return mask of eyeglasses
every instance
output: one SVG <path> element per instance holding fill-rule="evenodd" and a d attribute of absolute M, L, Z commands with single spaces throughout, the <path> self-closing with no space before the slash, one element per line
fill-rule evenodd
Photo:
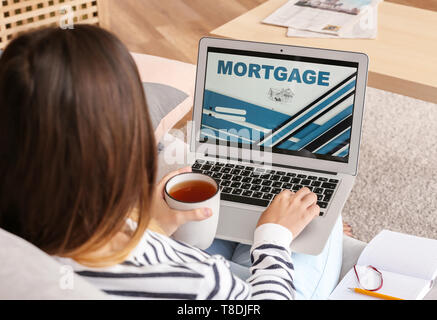
<path fill-rule="evenodd" d="M 360 266 L 354 265 L 354 271 L 357 278 L 358 283 L 361 288 L 368 291 L 377 291 L 381 289 L 383 285 L 383 277 L 381 272 L 376 268 L 370 265 L 366 266 Z"/>

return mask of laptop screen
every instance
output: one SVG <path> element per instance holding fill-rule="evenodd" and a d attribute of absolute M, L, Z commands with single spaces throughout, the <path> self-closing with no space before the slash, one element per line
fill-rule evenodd
<path fill-rule="evenodd" d="M 235 145 L 241 148 L 258 148 L 265 151 L 348 163 L 358 63 L 354 62 L 331 60 L 315 58 L 208 47 L 200 138 L 202 143 L 209 143 Z"/>

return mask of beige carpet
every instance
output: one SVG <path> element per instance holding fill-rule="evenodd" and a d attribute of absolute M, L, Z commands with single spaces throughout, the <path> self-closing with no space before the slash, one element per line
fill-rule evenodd
<path fill-rule="evenodd" d="M 343 212 L 344 220 L 353 226 L 356 238 L 365 241 L 370 241 L 381 229 L 387 229 L 437 239 L 437 105 L 380 90 L 369 88 L 367 92 L 367 97 L 360 157 L 359 173 L 353 191 L 344 208 Z"/>
<path fill-rule="evenodd" d="M 384 229 L 437 239 L 437 105 L 368 87 L 361 148 L 359 172 L 355 185 L 343 211 L 344 220 L 352 225 L 356 239 L 367 242 Z M 166 163 L 163 158 L 164 153 L 179 153 L 166 148 L 160 155 L 160 169 L 158 175 L 162 176 L 168 172 L 184 165 Z M 178 137 L 184 140 L 184 135 L 179 132 Z M 170 139 L 164 145 L 171 143 L 175 139 Z"/>

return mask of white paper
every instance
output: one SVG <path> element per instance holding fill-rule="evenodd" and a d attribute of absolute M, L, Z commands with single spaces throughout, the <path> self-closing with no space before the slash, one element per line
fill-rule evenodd
<path fill-rule="evenodd" d="M 297 29 L 290 27 L 288 29 L 287 36 L 290 37 L 317 38 L 323 38 L 338 39 L 342 38 L 349 39 L 376 39 L 378 31 L 378 23 L 377 10 L 372 11 L 368 11 L 368 13 L 362 17 L 352 27 L 348 28 L 341 33 L 341 35 L 336 35 L 324 33 L 302 30 Z"/>
<path fill-rule="evenodd" d="M 407 300 L 421 300 L 429 291 L 431 282 L 426 280 L 389 272 L 383 270 L 379 270 L 383 276 L 383 285 L 381 289 L 377 291 L 379 293 Z M 334 300 L 379 300 L 381 299 L 369 296 L 353 292 L 353 291 L 348 288 L 361 288 L 352 269 L 346 275 L 330 296 L 329 299 Z"/>
<path fill-rule="evenodd" d="M 366 265 L 370 264 L 377 268 L 380 268 L 385 270 L 428 280 L 435 280 L 437 273 L 437 240 L 418 237 L 386 230 L 383 230 L 369 243 L 363 251 L 358 261 L 358 265 Z"/>

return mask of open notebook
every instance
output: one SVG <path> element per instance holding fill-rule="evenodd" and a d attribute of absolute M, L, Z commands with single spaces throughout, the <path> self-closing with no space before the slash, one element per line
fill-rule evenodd
<path fill-rule="evenodd" d="M 383 287 L 376 292 L 408 300 L 423 299 L 432 287 L 437 274 L 437 240 L 428 239 L 399 233 L 386 230 L 383 230 L 368 244 L 359 257 L 357 264 L 359 266 L 366 266 L 371 265 L 377 268 L 383 274 Z M 351 269 L 342 280 L 333 292 L 329 299 L 337 300 L 364 299 L 378 299 L 353 292 L 347 288 L 360 287 L 353 269 Z"/>

